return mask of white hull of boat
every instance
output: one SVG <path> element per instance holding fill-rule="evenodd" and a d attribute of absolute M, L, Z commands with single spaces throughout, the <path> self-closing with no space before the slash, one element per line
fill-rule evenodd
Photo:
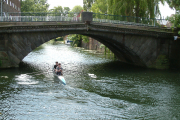
<path fill-rule="evenodd" d="M 58 77 L 59 81 L 60 79 L 61 81 L 65 86 L 66 84 L 66 82 L 64 77 L 60 75 L 57 75 L 53 70 L 53 74 Z"/>

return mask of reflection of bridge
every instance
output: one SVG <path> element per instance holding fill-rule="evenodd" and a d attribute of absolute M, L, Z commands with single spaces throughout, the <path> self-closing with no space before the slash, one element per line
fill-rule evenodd
<path fill-rule="evenodd" d="M 1 27 L 0 28 L 0 51 L 1 67 L 13 66 L 17 66 L 27 54 L 42 44 L 52 39 L 70 34 L 80 34 L 88 36 L 93 38 L 97 40 L 105 45 L 123 62 L 140 66 L 149 67 L 154 67 L 156 60 L 159 55 L 164 55 L 169 58 L 172 54 L 173 42 L 173 33 L 170 29 L 153 27 L 133 25 L 122 24 L 102 23 L 96 23 L 84 24 L 84 22 L 69 22 L 66 21 L 62 22 L 4 22 L 0 23 Z"/>

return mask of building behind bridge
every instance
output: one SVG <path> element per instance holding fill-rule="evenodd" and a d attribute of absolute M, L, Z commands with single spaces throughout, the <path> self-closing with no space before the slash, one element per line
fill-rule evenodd
<path fill-rule="evenodd" d="M 3 11 L 1 11 L 3 16 L 12 16 L 14 15 L 10 13 L 16 12 L 14 13 L 20 13 L 21 11 L 21 2 L 20 4 L 21 0 L 0 0 L 0 4 L 3 4 L 2 5 L 2 9 L 1 9 L 1 5 L 0 6 L 0 10 L 2 10 Z"/>

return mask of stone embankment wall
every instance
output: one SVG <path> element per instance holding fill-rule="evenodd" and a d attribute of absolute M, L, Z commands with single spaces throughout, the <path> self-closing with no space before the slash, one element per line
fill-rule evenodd
<path fill-rule="evenodd" d="M 13 66 L 9 66 L 11 65 L 11 61 L 8 55 L 7 46 L 7 40 L 0 40 L 0 68 L 5 68 L 11 67 Z"/>
<path fill-rule="evenodd" d="M 173 68 L 180 68 L 180 40 L 175 40 L 175 41 L 171 43 L 171 47 L 170 50 L 171 48 L 169 59 L 170 57 L 170 67 Z"/>
<path fill-rule="evenodd" d="M 158 46 L 160 46 L 161 50 L 157 49 L 157 52 L 159 55 L 156 60 L 155 66 L 151 67 L 153 68 L 160 69 L 165 69 L 172 68 L 179 69 L 180 67 L 180 41 L 176 40 L 177 41 L 161 41 L 163 40 L 160 41 Z M 89 37 L 89 41 L 90 42 L 86 43 L 82 41 L 82 47 L 89 50 L 98 50 L 96 51 L 100 52 L 104 53 L 105 51 L 105 46 L 101 43 L 98 41 L 94 39 Z M 131 45 L 131 49 L 133 49 L 133 45 Z M 163 53 L 166 51 L 168 53 Z M 142 45 L 141 47 L 143 47 Z M 169 43 L 166 43 L 167 42 Z"/>
<path fill-rule="evenodd" d="M 82 47 L 89 50 L 98 50 L 96 51 L 100 52 L 104 53 L 105 51 L 105 46 L 101 43 L 94 39 L 90 37 L 89 36 L 89 41 L 90 42 L 86 43 L 82 41 Z"/>

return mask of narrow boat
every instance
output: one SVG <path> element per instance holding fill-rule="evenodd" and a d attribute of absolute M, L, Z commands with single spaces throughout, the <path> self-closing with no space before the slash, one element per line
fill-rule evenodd
<path fill-rule="evenodd" d="M 53 69 L 53 73 L 65 86 L 66 84 L 66 82 L 64 77 L 60 75 L 57 75 Z"/>

